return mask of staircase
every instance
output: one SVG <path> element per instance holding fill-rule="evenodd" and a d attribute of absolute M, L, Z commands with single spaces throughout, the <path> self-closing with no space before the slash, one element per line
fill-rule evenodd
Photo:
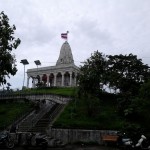
<path fill-rule="evenodd" d="M 34 110 L 25 118 L 18 124 L 18 131 L 21 132 L 38 132 L 45 133 L 48 126 L 52 124 L 58 115 L 63 109 L 65 105 L 66 104 L 52 103 L 51 104 L 43 106 L 37 114 L 35 110 Z"/>
<path fill-rule="evenodd" d="M 53 103 L 50 104 L 52 105 L 47 105 L 42 108 L 41 109 L 37 114 L 35 110 L 31 112 L 28 116 L 19 123 L 19 126 L 18 131 L 21 132 L 28 132 L 41 133 L 46 134 L 46 130 L 49 125 L 51 125 L 58 116 L 61 113 L 65 106 L 65 104 Z M 49 141 L 49 145 L 55 147 L 59 146 L 63 146 L 64 145 L 61 140 L 51 137 L 47 140 Z"/>
<path fill-rule="evenodd" d="M 36 124 L 46 113 L 50 111 L 54 104 L 50 104 L 46 105 L 43 105 L 39 112 L 37 114 L 35 110 L 33 111 L 25 118 L 18 124 L 18 131 L 21 132 L 28 132 L 32 127 L 36 125 Z"/>
<path fill-rule="evenodd" d="M 64 107 L 65 106 L 64 104 L 60 104 L 56 103 L 57 104 L 54 104 L 52 108 L 40 119 L 39 120 L 34 127 L 33 127 L 28 131 L 31 132 L 39 132 L 43 133 L 46 132 L 47 127 L 51 124 Z"/>

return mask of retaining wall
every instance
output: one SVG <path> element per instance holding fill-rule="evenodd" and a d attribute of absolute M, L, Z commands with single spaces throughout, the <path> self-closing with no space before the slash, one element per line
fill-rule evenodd
<path fill-rule="evenodd" d="M 116 134 L 117 132 L 118 131 L 110 130 L 90 130 L 74 129 L 63 129 L 49 128 L 51 129 L 47 130 L 47 134 L 51 137 L 52 137 L 61 141 L 65 144 L 71 143 L 82 142 L 87 142 L 85 143 L 91 142 L 101 144 L 99 145 L 103 144 L 102 137 L 103 135 L 110 134 Z"/>

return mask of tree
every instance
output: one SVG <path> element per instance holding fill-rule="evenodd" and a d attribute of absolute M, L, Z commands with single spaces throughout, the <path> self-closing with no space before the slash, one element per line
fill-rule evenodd
<path fill-rule="evenodd" d="M 102 90 L 103 85 L 106 85 L 115 90 L 117 90 L 117 89 L 122 93 L 133 96 L 137 94 L 140 87 L 143 83 L 147 82 L 150 76 L 149 67 L 148 65 L 143 64 L 141 59 L 138 59 L 136 55 L 131 54 L 127 55 L 113 55 L 115 56 L 109 55 L 105 56 L 105 55 L 97 51 L 90 57 L 90 58 L 85 61 L 83 66 L 81 66 L 80 71 L 79 82 L 79 86 L 82 93 L 96 93 L 100 91 L 100 89 Z"/>
<path fill-rule="evenodd" d="M 89 93 L 93 95 L 99 93 L 100 89 L 102 89 L 100 85 L 102 83 L 103 85 L 104 81 L 104 76 L 106 68 L 106 64 L 105 55 L 97 51 L 90 57 L 90 58 L 85 61 L 83 67 L 82 65 L 80 69 L 79 82 L 79 87 L 82 94 L 89 94 Z"/>
<path fill-rule="evenodd" d="M 150 77 L 149 66 L 144 64 L 143 64 L 141 59 L 137 59 L 137 56 L 132 54 L 128 54 L 130 55 L 113 55 L 115 56 L 109 55 L 108 58 L 109 58 L 108 63 L 107 77 L 108 83 L 109 81 L 109 86 L 115 88 L 115 89 L 119 89 L 121 93 L 131 92 L 133 96 L 134 95 L 137 94 L 138 91 L 141 85 L 142 84 L 148 81 L 149 75 Z"/>
<path fill-rule="evenodd" d="M 101 93 L 102 89 L 102 88 L 100 84 L 101 82 L 102 84 L 104 80 L 103 79 L 105 71 L 106 62 L 105 61 L 105 55 L 97 51 L 92 54 L 90 58 L 85 61 L 83 66 L 80 67 L 79 83 L 79 96 L 81 100 L 85 103 L 85 114 L 86 112 L 89 117 L 96 117 L 97 112 L 101 111 L 100 110 L 100 103 L 99 94 Z"/>
<path fill-rule="evenodd" d="M 150 79 L 149 81 L 143 84 L 139 90 L 139 91 L 138 95 L 131 100 L 129 105 L 128 106 L 124 111 L 124 114 L 126 118 L 129 122 L 132 122 L 138 124 L 138 125 L 142 130 L 144 129 L 145 131 L 149 131 L 150 129 L 149 125 L 150 123 L 150 116 L 146 114 L 149 114 L 150 112 L 150 99 L 149 101 L 150 97 Z"/>
<path fill-rule="evenodd" d="M 12 54 L 12 50 L 17 48 L 21 42 L 19 38 L 17 39 L 13 36 L 16 29 L 15 25 L 11 26 L 9 24 L 9 20 L 7 16 L 8 15 L 5 15 L 3 11 L 0 14 L 0 85 L 8 83 L 7 82 L 7 77 L 10 78 L 10 75 L 15 75 L 17 71 L 16 65 L 16 61 L 15 56 L 16 55 Z"/>
<path fill-rule="evenodd" d="M 115 56 L 109 55 L 108 58 L 108 68 L 106 73 L 107 75 L 106 76 L 109 86 L 115 89 L 119 89 L 120 93 L 120 97 L 118 100 L 118 108 L 119 114 L 124 116 L 125 117 L 132 118 L 131 120 L 133 120 L 133 118 L 130 116 L 135 116 L 133 112 L 134 109 L 138 110 L 136 106 L 136 105 L 130 105 L 134 103 L 134 100 L 137 104 L 138 100 L 137 98 L 134 98 L 138 95 L 139 91 L 139 90 L 144 83 L 147 83 L 150 76 L 149 67 L 148 65 L 143 64 L 141 59 L 137 59 L 137 56 L 132 54 L 128 54 L 130 55 L 113 55 Z"/>

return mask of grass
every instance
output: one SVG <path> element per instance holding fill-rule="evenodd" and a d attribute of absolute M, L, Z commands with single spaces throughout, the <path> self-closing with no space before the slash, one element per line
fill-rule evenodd
<path fill-rule="evenodd" d="M 52 94 L 64 96 L 73 96 L 76 88 L 71 87 L 67 87 L 61 88 L 54 87 L 50 88 L 41 88 L 31 89 L 27 89 L 20 91 L 15 92 L 15 94 Z"/>
<path fill-rule="evenodd" d="M 121 129 L 125 121 L 119 117 L 116 111 L 116 106 L 108 103 L 103 103 L 101 104 L 99 113 L 94 116 L 96 117 L 89 117 L 86 112 L 86 108 L 85 107 L 84 102 L 77 102 L 73 101 L 69 103 L 69 104 L 63 112 L 55 122 L 54 125 L 54 127 L 65 128 L 75 128 L 94 129 L 110 129 L 117 130 Z"/>
<path fill-rule="evenodd" d="M 13 103 L 8 102 L 10 103 L 4 103 L 4 100 L 3 103 L 1 101 L 0 106 L 0 129 L 3 129 L 9 125 L 15 120 L 23 114 L 29 110 L 30 106 L 30 104 L 19 103 L 11 102 Z M 52 94 L 65 96 L 69 96 L 69 97 L 74 95 L 75 89 L 76 88 L 71 88 L 67 87 L 69 88 L 45 88 L 29 89 L 25 89 L 25 90 L 8 93 L 6 94 L 12 94 L 10 95 L 15 94 Z"/>
<path fill-rule="evenodd" d="M 101 103 L 99 109 L 100 111 L 93 117 L 89 117 L 87 113 L 86 103 L 85 102 L 87 101 L 77 100 L 71 101 L 59 117 L 55 122 L 54 125 L 55 127 L 66 128 L 74 128 L 95 129 L 115 129 L 113 130 L 119 129 L 123 126 L 125 121 L 119 117 L 118 113 L 117 112 L 115 99 L 110 95 L 107 95 Z M 15 118 L 18 115 L 23 111 L 27 109 L 25 105 L 17 104 L 16 103 L 16 106 L 12 106 L 14 105 L 9 103 L 9 105 L 5 104 L 5 106 L 1 106 L 0 108 L 0 127 L 6 126 L 7 125 L 11 123 Z M 19 93 L 24 94 L 53 94 L 67 96 L 71 96 L 73 97 L 76 91 L 76 88 L 39 88 L 35 89 L 26 89 L 22 91 L 19 91 Z M 9 115 L 8 119 L 4 119 L 8 117 L 5 117 Z M 1 115 L 1 114 L 5 114 L 5 116 Z M 8 111 L 5 110 L 10 110 Z"/>
<path fill-rule="evenodd" d="M 3 129 L 8 126 L 15 120 L 21 116 L 23 114 L 28 111 L 31 107 L 31 106 L 28 102 L 27 104 L 23 103 L 0 103 L 0 129 Z"/>

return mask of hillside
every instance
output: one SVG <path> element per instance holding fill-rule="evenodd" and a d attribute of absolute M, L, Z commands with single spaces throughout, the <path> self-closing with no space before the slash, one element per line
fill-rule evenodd
<path fill-rule="evenodd" d="M 95 112 L 97 113 L 93 116 L 90 116 L 90 118 L 86 112 L 86 104 L 84 101 L 78 100 L 74 100 L 69 103 L 66 107 L 62 114 L 59 117 L 54 124 L 54 127 L 63 128 L 75 128 L 94 129 L 111 129 L 118 130 L 122 128 L 125 122 L 123 118 L 120 118 L 120 116 L 118 116 L 116 100 L 112 96 L 112 100 L 110 96 L 109 98 L 111 99 L 106 99 L 101 101 L 100 110 L 99 112 Z"/>
<path fill-rule="evenodd" d="M 18 102 L 13 102 L 15 103 L 11 102 L 3 103 L 1 101 L 0 106 L 0 130 L 2 130 L 9 126 L 11 124 L 16 120 L 26 113 L 27 112 L 31 110 L 32 108 L 30 103 L 26 103 L 26 104 Z"/>
<path fill-rule="evenodd" d="M 24 91 L 18 91 L 13 94 L 15 94 L 19 93 L 26 94 L 55 94 L 72 97 L 73 100 L 66 106 L 64 110 L 54 123 L 53 126 L 59 128 L 70 128 L 99 129 L 103 129 L 120 130 L 129 125 L 129 128 L 134 129 L 139 129 L 139 125 L 141 124 L 141 119 L 130 121 L 131 120 L 127 115 L 127 117 L 122 114 L 120 114 L 120 110 L 118 109 L 119 105 L 124 107 L 124 105 L 118 103 L 118 98 L 116 95 L 107 93 L 103 93 L 98 99 L 98 105 L 95 105 L 92 109 L 93 112 L 91 116 L 87 113 L 87 99 L 85 96 L 84 100 L 79 98 L 77 98 L 77 89 L 75 88 L 45 88 L 43 89 L 28 89 Z M 19 103 L 1 103 L 0 108 L 0 127 L 1 129 L 12 123 L 12 122 L 25 112 L 29 110 L 30 106 L 31 105 L 26 105 Z M 124 102 L 124 101 L 121 96 L 121 101 L 119 102 Z M 95 101 L 90 101 L 93 102 Z M 145 126 L 146 122 L 144 125 Z"/>

